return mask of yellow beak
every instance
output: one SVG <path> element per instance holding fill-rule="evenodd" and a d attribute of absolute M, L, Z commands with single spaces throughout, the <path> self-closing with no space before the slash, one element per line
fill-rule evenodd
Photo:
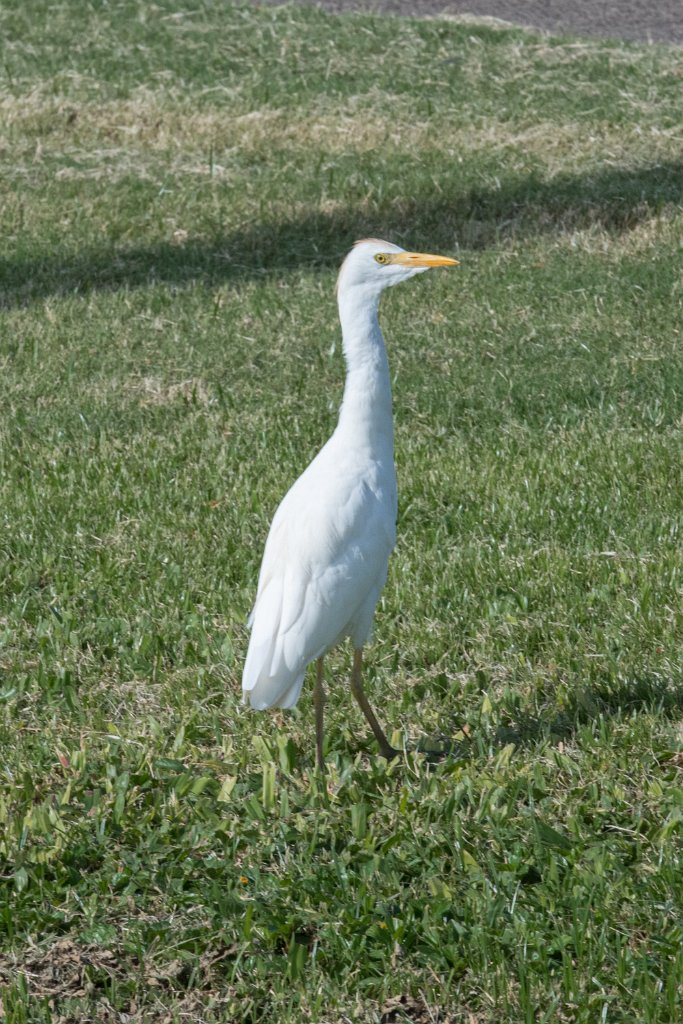
<path fill-rule="evenodd" d="M 403 252 L 393 256 L 392 262 L 399 265 L 407 267 L 415 267 L 428 268 L 444 266 L 456 266 L 460 261 L 444 256 L 412 252 Z"/>

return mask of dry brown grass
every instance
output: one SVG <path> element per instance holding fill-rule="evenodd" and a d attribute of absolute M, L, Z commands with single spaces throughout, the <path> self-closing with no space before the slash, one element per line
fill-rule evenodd
<path fill-rule="evenodd" d="M 0 152 L 14 150 L 13 176 L 30 176 L 46 158 L 64 164 L 54 172 L 60 180 L 115 178 L 131 174 L 145 178 L 162 158 L 169 172 L 229 179 L 250 154 L 296 153 L 313 148 L 332 157 L 351 152 L 362 154 L 378 150 L 422 152 L 427 161 L 432 151 L 457 157 L 461 152 L 491 152 L 514 164 L 515 152 L 536 158 L 550 174 L 598 163 L 631 161 L 640 153 L 649 159 L 675 158 L 680 152 L 681 130 L 657 121 L 671 112 L 659 107 L 655 89 L 649 97 L 621 92 L 634 117 L 630 125 L 594 123 L 587 128 L 573 120 L 538 117 L 543 105 L 543 88 L 537 84 L 538 102 L 510 119 L 493 117 L 461 104 L 455 98 L 452 110 L 440 103 L 428 119 L 416 117 L 413 98 L 372 88 L 346 99 L 342 110 L 332 97 L 320 95 L 294 118 L 291 110 L 269 106 L 245 110 L 235 96 L 221 95 L 221 104 L 207 102 L 207 89 L 191 96 L 177 88 L 138 87 L 127 99 L 102 102 L 78 99 L 77 83 L 72 82 L 76 95 L 55 95 L 47 81 L 24 95 L 4 94 L 0 99 Z M 580 44 L 508 46 L 503 65 L 494 72 L 500 80 L 525 79 L 540 66 L 548 89 L 556 90 L 565 68 L 596 54 L 596 49 Z M 473 88 L 490 74 L 484 49 L 474 46 L 463 59 L 463 75 Z M 606 48 L 609 65 L 637 68 L 644 60 L 641 50 Z M 675 51 L 661 58 L 657 75 L 669 78 L 681 72 Z M 589 78 L 570 87 L 593 95 L 597 86 Z"/>

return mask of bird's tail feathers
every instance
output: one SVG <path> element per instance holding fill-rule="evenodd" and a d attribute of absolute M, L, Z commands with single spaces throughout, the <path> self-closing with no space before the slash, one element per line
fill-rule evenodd
<path fill-rule="evenodd" d="M 291 709 L 296 705 L 303 685 L 305 674 L 305 670 L 283 694 L 280 686 L 273 685 L 276 681 L 272 679 L 261 680 L 253 690 L 249 691 L 249 701 L 252 707 L 257 710 L 264 710 L 268 708 L 274 708 Z"/>
<path fill-rule="evenodd" d="M 291 708 L 296 704 L 303 684 L 306 666 L 298 658 L 294 665 L 288 663 L 282 639 L 272 624 L 279 622 L 282 608 L 282 595 L 278 586 L 267 586 L 259 598 L 249 620 L 252 631 L 242 678 L 243 702 L 249 702 L 254 709 L 263 710 L 270 707 Z"/>
<path fill-rule="evenodd" d="M 246 662 L 242 681 L 243 689 L 243 703 L 249 703 L 255 710 L 263 710 L 274 707 L 283 708 L 292 708 L 297 702 L 304 682 L 305 670 L 293 679 L 289 673 L 283 680 L 283 674 L 272 675 L 265 671 L 250 672 L 251 666 Z"/>

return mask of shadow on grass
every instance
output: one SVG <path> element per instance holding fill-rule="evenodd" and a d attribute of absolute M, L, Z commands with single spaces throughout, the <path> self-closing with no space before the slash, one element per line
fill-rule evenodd
<path fill-rule="evenodd" d="M 161 283 L 180 288 L 199 281 L 211 286 L 298 269 L 335 268 L 355 239 L 369 235 L 384 237 L 414 248 L 451 250 L 455 243 L 465 250 L 487 249 L 505 240 L 598 227 L 617 235 L 658 214 L 667 204 L 683 204 L 683 161 L 670 161 L 634 168 L 603 168 L 591 174 L 560 175 L 548 181 L 534 175 L 504 180 L 498 189 L 460 189 L 454 170 L 440 176 L 441 190 L 437 193 L 431 181 L 419 195 L 377 203 L 371 210 L 360 204 L 348 205 L 328 213 L 317 210 L 297 219 L 258 222 L 217 238 L 188 239 L 183 245 L 167 241 L 138 246 L 94 246 L 74 254 L 65 249 L 18 259 L 0 259 L 0 308 L 23 306 L 48 297 L 141 287 Z"/>
<path fill-rule="evenodd" d="M 518 747 L 529 747 L 541 741 L 570 739 L 580 727 L 600 719 L 627 715 L 633 712 L 656 712 L 668 718 L 679 718 L 683 709 L 683 680 L 663 685 L 662 679 L 639 679 L 614 686 L 605 685 L 577 691 L 569 705 L 560 712 L 548 717 L 539 718 L 532 715 L 518 714 L 514 723 L 499 728 L 486 738 L 487 745 L 500 748 L 511 743 Z M 429 763 L 437 764 L 447 759 L 467 760 L 481 753 L 474 739 L 443 736 L 421 739 L 412 749 L 425 755 Z"/>

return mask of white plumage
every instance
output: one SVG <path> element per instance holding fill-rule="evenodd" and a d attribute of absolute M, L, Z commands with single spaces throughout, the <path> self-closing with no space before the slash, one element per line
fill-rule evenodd
<path fill-rule="evenodd" d="M 276 511 L 266 543 L 254 608 L 250 617 L 251 635 L 243 675 L 243 696 L 254 708 L 293 707 L 298 700 L 308 664 L 318 661 L 315 697 L 318 766 L 323 767 L 323 706 L 322 657 L 342 638 L 350 637 L 355 648 L 352 689 L 370 723 L 384 756 L 395 755 L 366 700 L 361 684 L 362 648 L 370 633 L 374 609 L 386 579 L 389 556 L 394 546 L 397 503 L 390 379 L 386 351 L 378 319 L 380 291 L 433 266 L 456 265 L 455 259 L 408 252 L 390 243 L 369 239 L 357 243 L 341 266 L 337 291 L 347 375 L 338 424 L 330 439 L 290 489 Z"/>

